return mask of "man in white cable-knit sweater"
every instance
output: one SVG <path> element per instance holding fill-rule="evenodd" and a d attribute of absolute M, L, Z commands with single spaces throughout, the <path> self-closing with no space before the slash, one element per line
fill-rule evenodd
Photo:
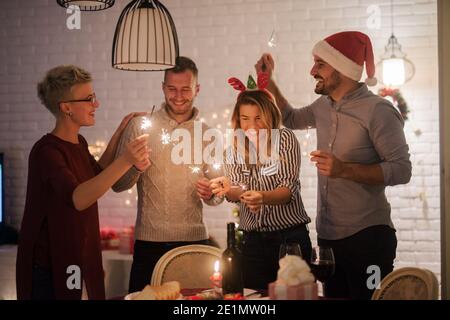
<path fill-rule="evenodd" d="M 194 139 L 194 126 L 201 127 L 203 132 L 209 128 L 206 124 L 198 122 L 199 110 L 192 105 L 199 91 L 197 66 L 190 58 L 178 57 L 174 68 L 165 71 L 162 87 L 165 97 L 165 101 L 158 110 L 153 113 L 150 120 L 152 124 L 150 128 L 146 130 L 149 135 L 149 142 L 151 166 L 143 172 L 136 167 L 132 167 L 113 187 L 114 191 L 119 192 L 129 189 L 136 183 L 138 191 L 138 208 L 135 232 L 135 241 L 133 261 L 130 277 L 129 292 L 141 291 L 149 282 L 152 272 L 159 258 L 166 252 L 179 246 L 191 244 L 209 244 L 209 238 L 202 214 L 202 201 L 209 205 L 216 205 L 221 203 L 223 199 L 213 196 L 209 186 L 209 179 L 222 175 L 222 170 L 203 163 L 194 165 L 195 156 L 191 157 L 192 163 L 177 164 L 172 155 L 173 143 L 161 136 L 166 133 L 168 138 L 177 129 L 189 133 L 192 149 L 182 151 L 194 154 L 194 143 L 201 143 L 202 151 L 206 145 L 202 138 Z M 116 158 L 122 153 L 128 141 L 144 133 L 141 127 L 143 118 L 135 118 L 127 127 L 118 146 Z"/>

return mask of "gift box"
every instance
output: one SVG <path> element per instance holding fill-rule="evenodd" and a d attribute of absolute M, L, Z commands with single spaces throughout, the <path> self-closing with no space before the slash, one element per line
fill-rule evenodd
<path fill-rule="evenodd" d="M 286 285 L 276 281 L 269 284 L 269 295 L 270 299 L 275 300 L 318 300 L 318 287 L 317 283 L 304 284 L 296 285 Z"/>

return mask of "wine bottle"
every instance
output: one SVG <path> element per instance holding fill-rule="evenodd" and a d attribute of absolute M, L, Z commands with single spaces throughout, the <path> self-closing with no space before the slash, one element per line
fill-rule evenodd
<path fill-rule="evenodd" d="M 243 287 L 242 264 L 242 257 L 240 251 L 237 249 L 236 244 L 235 224 L 232 222 L 227 224 L 227 246 L 226 250 L 222 253 L 222 263 L 221 261 L 223 275 L 222 282 L 222 291 L 223 295 L 234 295 L 239 294 L 243 295 Z"/>

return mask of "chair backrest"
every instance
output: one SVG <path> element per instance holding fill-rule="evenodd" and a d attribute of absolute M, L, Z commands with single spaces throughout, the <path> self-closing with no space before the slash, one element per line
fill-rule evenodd
<path fill-rule="evenodd" d="M 379 289 L 375 290 L 372 296 L 372 300 L 438 300 L 438 281 L 435 275 L 430 270 L 412 267 L 405 267 L 393 271 L 382 280 Z"/>
<path fill-rule="evenodd" d="M 179 247 L 169 251 L 160 258 L 157 263 L 152 274 L 151 281 L 151 285 L 160 285 L 165 282 L 175 280 L 180 282 L 181 288 L 212 288 L 212 283 L 209 277 L 213 274 L 215 261 L 220 260 L 222 254 L 222 250 L 215 247 L 204 245 L 189 245 Z"/>

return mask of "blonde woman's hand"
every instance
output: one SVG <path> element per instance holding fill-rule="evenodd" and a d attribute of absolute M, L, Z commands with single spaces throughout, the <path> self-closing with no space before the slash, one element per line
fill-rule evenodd
<path fill-rule="evenodd" d="M 250 210 L 251 212 L 255 213 L 259 212 L 263 204 L 263 193 L 259 191 L 250 190 L 245 192 L 240 196 L 240 198 L 241 202 L 245 204 Z"/>
<path fill-rule="evenodd" d="M 148 134 L 143 134 L 127 144 L 124 152 L 122 156 L 127 163 L 134 166 L 140 170 L 143 169 L 145 170 L 150 164 L 149 157 L 149 150 L 147 145 L 148 143 Z"/>
<path fill-rule="evenodd" d="M 120 137 L 123 132 L 129 123 L 133 118 L 147 115 L 147 112 L 132 112 L 124 117 L 116 130 L 114 134 L 115 136 Z"/>
<path fill-rule="evenodd" d="M 230 191 L 231 187 L 231 183 L 229 179 L 227 177 L 223 176 L 221 177 L 215 178 L 211 180 L 210 181 L 210 187 L 213 193 L 221 197 L 225 195 L 226 195 L 226 193 Z"/>
<path fill-rule="evenodd" d="M 151 165 L 151 162 L 148 157 L 146 160 L 145 158 L 145 160 L 135 164 L 134 165 L 135 168 L 140 171 L 143 172 Z"/>

